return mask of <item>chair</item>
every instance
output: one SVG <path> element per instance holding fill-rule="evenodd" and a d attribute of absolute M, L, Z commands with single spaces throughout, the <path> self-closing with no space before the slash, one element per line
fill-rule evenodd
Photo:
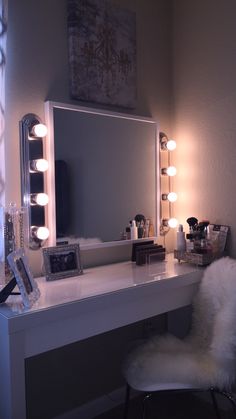
<path fill-rule="evenodd" d="M 193 304 L 193 310 L 191 330 L 184 339 L 180 339 L 169 333 L 150 338 L 143 344 L 134 349 L 127 357 L 124 364 L 124 373 L 127 383 L 127 388 L 124 417 L 128 418 L 130 388 L 145 392 L 143 407 L 143 418 L 146 417 L 146 405 L 152 393 L 159 391 L 182 390 L 180 391 L 193 390 L 204 391 L 209 389 L 217 418 L 219 419 L 220 415 L 215 394 L 220 393 L 229 398 L 236 416 L 236 403 L 229 392 L 235 380 L 236 358 L 236 261 L 228 257 L 224 257 L 212 263 L 205 271 Z"/>

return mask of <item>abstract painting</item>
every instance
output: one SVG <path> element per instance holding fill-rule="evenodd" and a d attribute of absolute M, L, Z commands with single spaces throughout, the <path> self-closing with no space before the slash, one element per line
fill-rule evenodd
<path fill-rule="evenodd" d="M 136 104 L 136 22 L 135 13 L 111 4 L 111 2 L 106 0 L 68 0 L 68 30 L 69 52 L 70 82 L 71 95 L 74 99 L 105 104 L 134 108 Z"/>

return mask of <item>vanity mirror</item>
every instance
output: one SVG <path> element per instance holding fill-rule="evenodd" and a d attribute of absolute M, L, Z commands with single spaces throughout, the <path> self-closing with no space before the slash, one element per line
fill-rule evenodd
<path fill-rule="evenodd" d="M 48 192 L 50 198 L 48 206 L 48 223 L 51 237 L 50 244 L 55 245 L 56 239 L 74 237 L 79 238 L 80 246 L 92 242 L 111 242 L 120 240 L 121 234 L 129 224 L 136 214 L 142 214 L 153 221 L 155 236 L 157 232 L 159 181 L 158 158 L 158 129 L 156 121 L 152 119 L 90 108 L 63 104 L 49 101 L 45 104 L 48 129 L 47 156 L 49 161 Z"/>

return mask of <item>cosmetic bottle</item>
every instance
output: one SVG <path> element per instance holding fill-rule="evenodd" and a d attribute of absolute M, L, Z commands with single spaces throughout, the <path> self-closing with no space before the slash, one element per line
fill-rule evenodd
<path fill-rule="evenodd" d="M 145 224 L 145 229 L 144 227 L 145 231 L 144 235 L 145 239 L 147 237 L 149 237 L 149 232 L 150 220 L 148 219 L 146 219 Z"/>
<path fill-rule="evenodd" d="M 138 227 L 138 238 L 143 238 L 144 236 L 144 229 L 142 225 L 140 224 L 142 223 L 139 223 L 137 229 Z"/>
<path fill-rule="evenodd" d="M 130 227 L 126 227 L 126 239 L 130 240 L 131 238 L 131 227 L 129 226 Z"/>
<path fill-rule="evenodd" d="M 138 238 L 138 230 L 136 225 L 136 221 L 134 220 L 132 220 L 131 231 L 131 240 L 137 240 Z"/>
<path fill-rule="evenodd" d="M 177 250 L 180 251 L 184 251 L 186 250 L 186 246 L 185 233 L 183 230 L 183 225 L 179 224 L 179 225 L 176 238 L 176 242 Z"/>
<path fill-rule="evenodd" d="M 154 226 L 151 220 L 150 219 L 149 226 L 149 237 L 154 237 Z"/>

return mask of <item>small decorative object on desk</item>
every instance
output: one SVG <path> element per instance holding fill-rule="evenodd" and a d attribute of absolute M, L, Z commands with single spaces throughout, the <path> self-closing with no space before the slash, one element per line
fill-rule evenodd
<path fill-rule="evenodd" d="M 122 231 L 120 236 L 122 241 L 123 240 L 134 240 L 152 237 L 155 237 L 155 233 L 154 226 L 151 220 L 152 219 L 147 218 L 142 214 L 137 214 L 131 221 L 130 219 L 129 225 Z"/>
<path fill-rule="evenodd" d="M 43 248 L 43 255 L 45 268 L 46 280 L 49 281 L 54 280 L 81 275 L 83 272 L 80 256 L 80 251 L 79 244 L 70 244 L 72 245 L 59 246 Z"/>
<path fill-rule="evenodd" d="M 24 306 L 27 308 L 31 307 L 35 301 L 37 301 L 40 296 L 40 292 L 36 282 L 33 277 L 30 271 L 29 267 L 28 262 L 23 249 L 18 250 L 14 251 L 7 256 L 8 261 L 11 269 L 15 276 L 18 287 L 22 296 Z"/>
<path fill-rule="evenodd" d="M 183 225 L 179 224 L 179 225 L 177 233 L 177 237 L 176 244 L 177 250 L 181 251 L 185 251 L 186 250 L 186 246 L 185 233 L 183 230 Z"/>
<path fill-rule="evenodd" d="M 153 240 L 147 240 L 149 241 L 144 241 L 139 243 L 135 243 L 133 244 L 132 257 L 132 261 L 135 261 L 137 265 L 151 264 L 149 263 L 154 262 L 160 261 L 165 259 L 165 249 L 160 245 L 156 244 L 155 245 Z"/>
<path fill-rule="evenodd" d="M 0 285 L 3 286 L 8 283 L 12 276 L 12 274 L 7 258 L 8 255 L 15 250 L 28 247 L 28 225 L 27 208 L 25 207 L 17 208 L 15 203 L 11 203 L 8 207 L 0 207 L 0 274 Z"/>
<path fill-rule="evenodd" d="M 225 250 L 227 237 L 229 230 L 229 226 L 222 225 L 216 224 L 209 224 L 209 221 L 204 220 L 204 221 L 198 223 L 198 220 L 194 217 L 190 217 L 187 221 L 190 227 L 190 232 L 186 236 L 187 240 L 186 247 L 186 252 L 182 249 L 177 248 L 174 252 L 174 257 L 180 262 L 181 260 L 201 266 L 209 265 L 212 261 L 225 255 Z"/>

